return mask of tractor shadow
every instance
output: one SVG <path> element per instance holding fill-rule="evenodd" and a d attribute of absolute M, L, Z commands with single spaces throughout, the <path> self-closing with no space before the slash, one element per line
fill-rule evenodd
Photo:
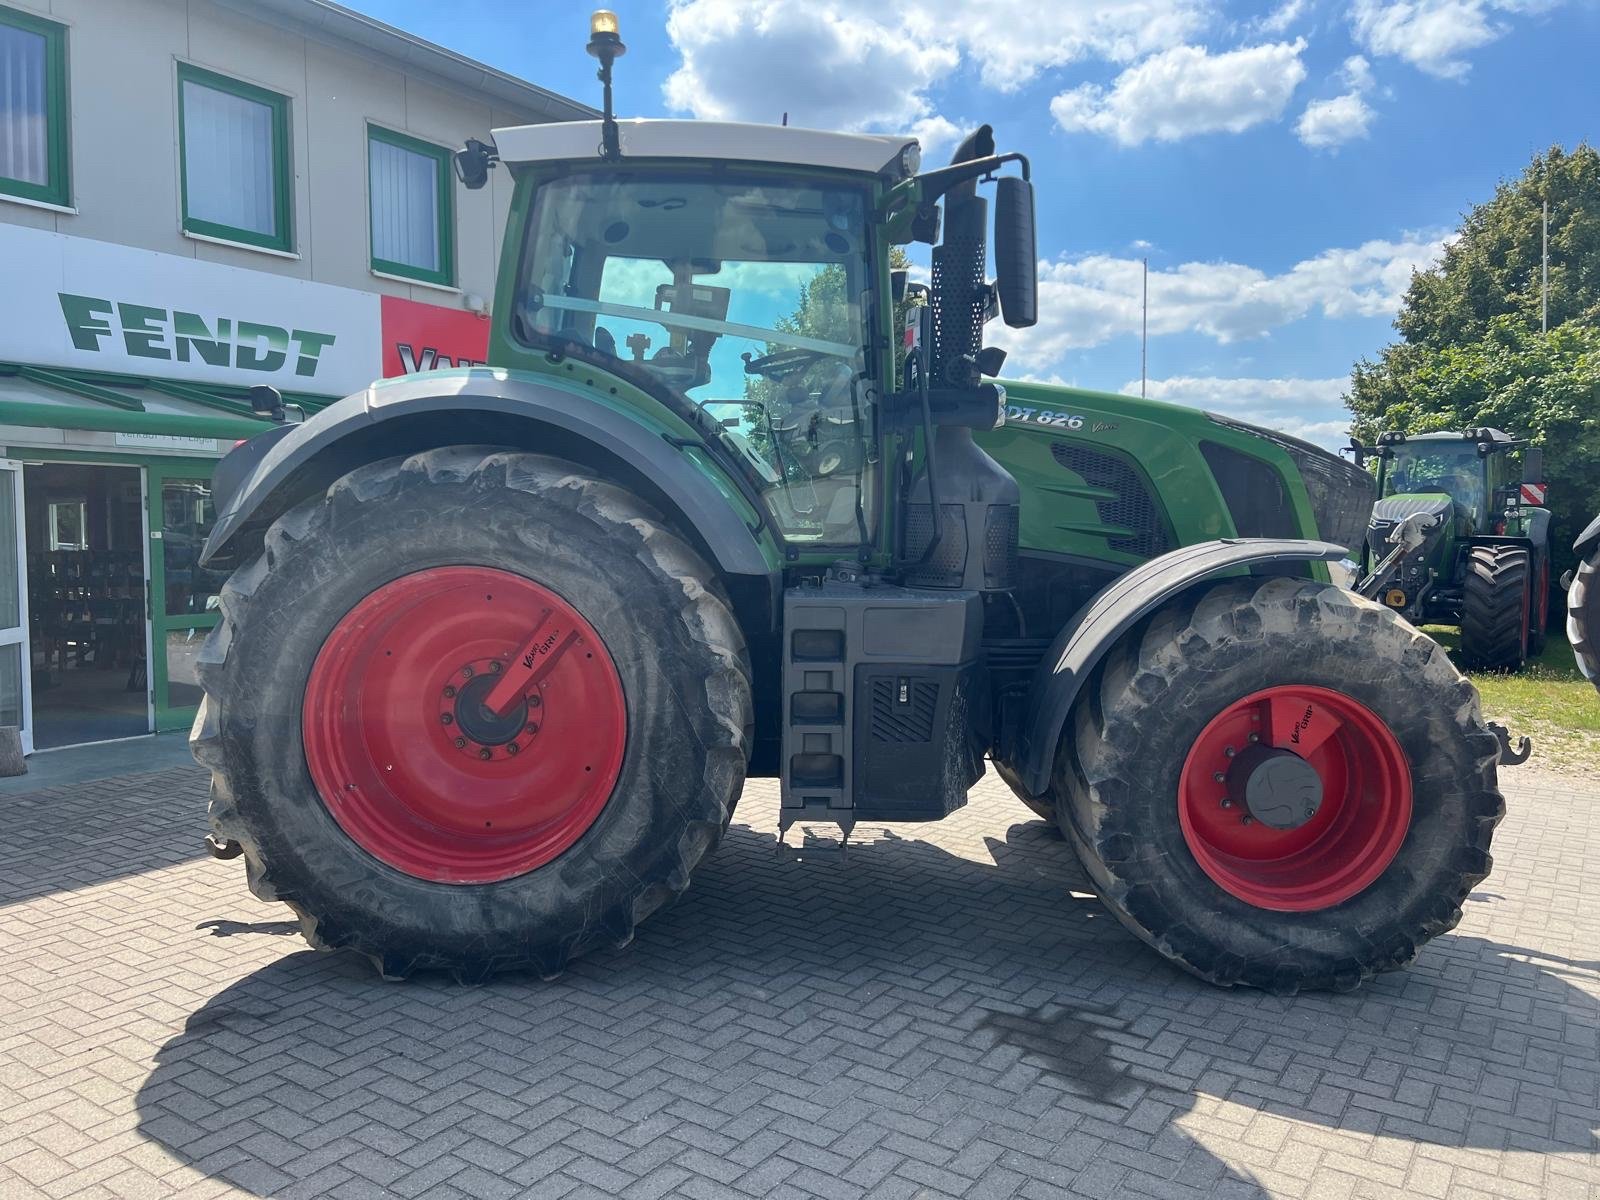
<path fill-rule="evenodd" d="M 682 901 L 642 926 L 631 948 L 582 960 L 557 982 L 510 978 L 471 988 L 432 978 L 385 984 L 354 956 L 293 952 L 213 996 L 162 1049 L 137 1098 L 140 1133 L 206 1174 L 264 1196 L 319 1194 L 348 1182 L 417 1194 L 438 1180 L 472 1195 L 525 1190 L 559 1171 L 611 1194 L 657 1169 L 717 1190 L 828 1178 L 865 1193 L 886 1173 L 944 1192 L 1015 1191 L 1032 1177 L 1065 1194 L 1140 1187 L 1161 1194 L 1267 1196 L 1267 1186 L 1207 1149 L 1210 1113 L 1227 1108 L 1217 1134 L 1235 1147 L 1256 1112 L 1344 1132 L 1357 1159 L 1373 1134 L 1448 1147 L 1595 1154 L 1600 975 L 1594 967 L 1463 934 L 1436 938 L 1415 966 L 1352 994 L 1287 998 L 1209 988 L 1174 969 L 1120 928 L 1092 897 L 1066 845 L 1042 822 L 1027 820 L 961 854 L 875 828 L 844 854 L 813 837 L 778 854 L 772 833 L 736 824 Z"/>

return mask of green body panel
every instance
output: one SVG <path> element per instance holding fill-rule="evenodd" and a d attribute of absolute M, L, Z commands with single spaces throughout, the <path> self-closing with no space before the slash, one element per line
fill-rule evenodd
<path fill-rule="evenodd" d="M 1198 410 L 1132 396 L 1035 383 L 1006 383 L 1009 417 L 1003 428 L 978 435 L 977 441 L 1016 478 L 1022 491 L 1020 549 L 1132 566 L 1150 556 L 1116 546 L 1127 541 L 1127 528 L 1103 521 L 1100 506 L 1109 499 L 1106 489 L 1093 487 L 1057 458 L 1056 444 L 1085 448 L 1117 458 L 1139 477 L 1160 509 L 1173 547 L 1239 534 L 1200 445 L 1206 441 L 1261 460 L 1278 474 L 1290 503 L 1296 535 L 1311 538 L 1319 536 L 1311 505 L 1292 458 L 1276 444 L 1217 423 Z"/>

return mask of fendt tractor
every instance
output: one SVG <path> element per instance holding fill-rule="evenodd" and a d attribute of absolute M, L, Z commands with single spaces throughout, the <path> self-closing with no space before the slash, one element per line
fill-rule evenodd
<path fill-rule="evenodd" d="M 1544 650 L 1547 634 L 1551 572 L 1550 511 L 1546 504 L 1542 451 L 1495 428 L 1477 428 L 1464 431 L 1411 434 L 1393 430 L 1380 434 L 1372 447 L 1351 443 L 1358 462 L 1376 458 L 1378 493 L 1361 558 L 1365 575 L 1357 590 L 1375 596 L 1413 622 L 1459 625 L 1462 657 L 1471 669 L 1515 670 Z"/>
<path fill-rule="evenodd" d="M 465 187 L 504 169 L 515 182 L 486 367 L 391 379 L 247 442 L 219 464 L 209 562 L 233 569 L 200 664 L 205 697 L 192 737 L 196 757 L 211 769 L 213 844 L 243 854 L 254 893 L 293 906 L 312 945 L 364 953 L 389 977 L 436 968 L 470 980 L 508 969 L 553 976 L 576 954 L 628 943 L 640 921 L 680 893 L 727 826 L 747 776 L 778 777 L 781 827 L 938 820 L 960 807 L 988 761 L 1033 811 L 1059 824 L 1107 908 L 1158 952 L 1208 981 L 1273 989 L 1352 988 L 1456 924 L 1466 894 L 1490 870 L 1499 747 L 1468 684 L 1437 645 L 1392 612 L 1330 582 L 1330 569 L 1360 540 L 1372 499 L 1369 475 L 1332 454 L 1247 425 L 1138 399 L 995 381 L 1005 353 L 983 340 L 991 316 L 1019 329 L 1036 321 L 1034 214 L 1028 161 L 979 128 L 944 167 L 923 171 L 914 139 L 744 124 L 613 118 L 609 71 L 622 46 L 608 13 L 591 28 L 607 96 L 602 120 L 503 129 L 455 156 Z M 892 247 L 931 244 L 931 283 L 917 288 L 890 269 Z M 894 314 L 905 289 L 912 337 Z"/>

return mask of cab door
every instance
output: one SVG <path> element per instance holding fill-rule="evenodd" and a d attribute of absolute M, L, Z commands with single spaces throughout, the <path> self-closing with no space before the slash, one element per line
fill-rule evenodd
<path fill-rule="evenodd" d="M 191 725 L 202 695 L 196 670 L 199 648 L 219 619 L 219 593 L 227 573 L 202 567 L 198 558 L 216 519 L 210 480 L 215 463 L 205 459 L 174 459 L 150 463 L 148 470 L 151 602 L 151 680 L 156 732 L 187 729 Z"/>
<path fill-rule="evenodd" d="M 32 665 L 28 633 L 26 557 L 23 519 L 23 489 L 21 464 L 0 458 L 0 727 L 20 728 L 23 753 L 32 753 L 31 680 Z"/>

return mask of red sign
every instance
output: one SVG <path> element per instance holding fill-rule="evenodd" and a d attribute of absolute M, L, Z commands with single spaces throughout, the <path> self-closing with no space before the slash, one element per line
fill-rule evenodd
<path fill-rule="evenodd" d="M 404 374 L 456 367 L 482 365 L 486 362 L 490 324 L 489 319 L 466 311 L 385 295 L 381 299 L 382 376 L 386 378 Z"/>
<path fill-rule="evenodd" d="M 1535 506 L 1542 506 L 1546 505 L 1547 485 L 1543 483 L 1523 483 L 1520 488 L 1522 503 Z"/>

